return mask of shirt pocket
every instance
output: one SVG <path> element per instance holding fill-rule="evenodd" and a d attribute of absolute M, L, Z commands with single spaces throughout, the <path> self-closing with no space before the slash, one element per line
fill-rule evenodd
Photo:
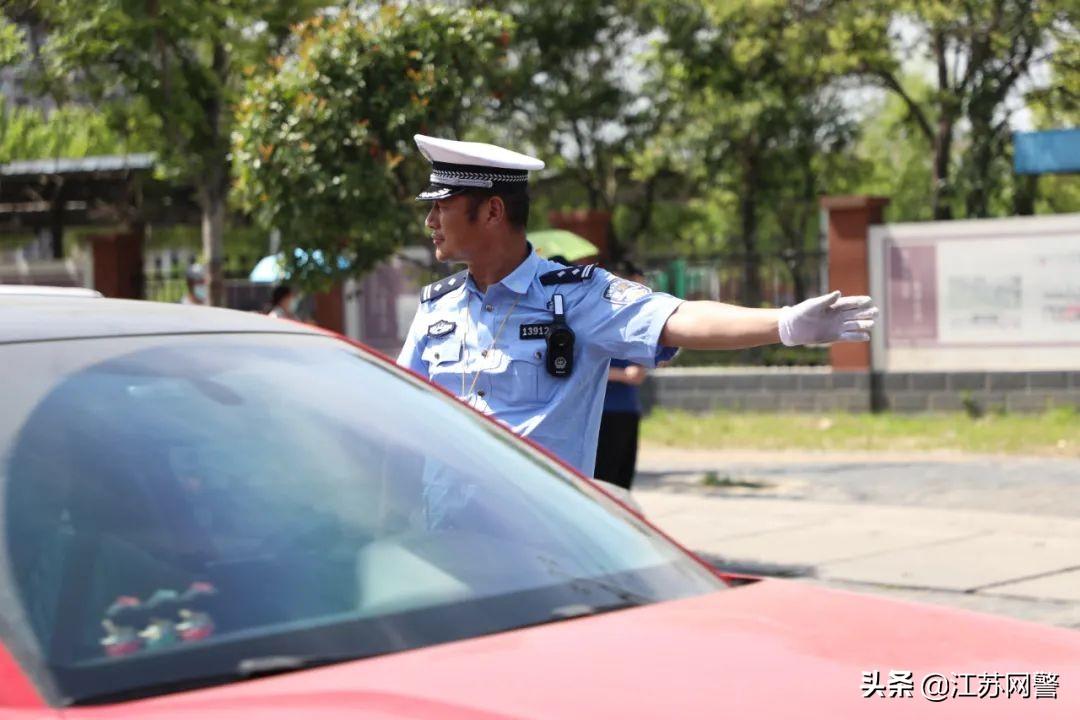
<path fill-rule="evenodd" d="M 544 366 L 544 342 L 520 345 L 512 348 L 503 354 L 493 369 L 486 374 L 490 381 L 491 400 L 512 408 L 544 404 L 548 399 L 545 395 L 545 385 L 543 380 Z"/>
<path fill-rule="evenodd" d="M 433 381 L 444 386 L 448 390 L 458 393 L 457 387 L 450 383 L 451 374 L 455 377 L 460 374 L 461 348 L 461 338 L 456 335 L 449 335 L 444 338 L 431 338 L 420 354 L 420 359 L 428 365 L 428 376 Z"/>

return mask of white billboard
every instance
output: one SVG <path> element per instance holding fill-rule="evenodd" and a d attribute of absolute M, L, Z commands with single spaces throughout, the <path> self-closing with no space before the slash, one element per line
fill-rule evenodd
<path fill-rule="evenodd" d="M 871 227 L 870 237 L 871 288 L 883 311 L 881 330 L 873 341 L 873 364 L 877 370 L 1005 370 L 1074 369 L 1080 366 L 1080 214 L 991 220 L 898 224 Z"/>

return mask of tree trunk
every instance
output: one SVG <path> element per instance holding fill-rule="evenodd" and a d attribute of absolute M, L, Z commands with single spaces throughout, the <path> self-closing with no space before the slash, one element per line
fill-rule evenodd
<path fill-rule="evenodd" d="M 938 110 L 937 128 L 934 139 L 934 149 L 932 191 L 933 216 L 935 220 L 946 220 L 952 218 L 952 182 L 950 176 L 950 159 L 955 117 L 958 111 L 953 107 L 959 103 L 959 98 L 954 98 L 950 88 L 945 33 L 939 29 L 933 33 L 932 44 L 937 66 L 938 82 L 938 91 L 942 96 Z"/>
<path fill-rule="evenodd" d="M 206 258 L 208 303 L 213 306 L 223 306 L 225 301 L 223 267 L 224 248 L 223 243 L 226 203 L 229 184 L 226 137 L 223 129 L 225 106 L 224 91 L 228 61 L 225 48 L 221 43 L 214 43 L 212 64 L 214 72 L 220 82 L 218 94 L 205 104 L 204 109 L 211 132 L 211 146 L 205 150 L 205 181 L 201 188 L 203 254 Z"/>
<path fill-rule="evenodd" d="M 206 271 L 208 298 L 208 304 L 219 307 L 224 305 L 223 250 L 223 243 L 225 212 L 225 194 L 220 187 L 205 187 L 202 192 L 202 218 L 201 229 L 203 252 L 207 264 Z"/>
<path fill-rule="evenodd" d="M 953 120 L 944 114 L 939 121 L 934 150 L 932 200 L 934 220 L 945 220 L 952 219 L 952 183 L 949 170 L 953 127 Z"/>
<path fill-rule="evenodd" d="M 1030 216 L 1035 214 L 1035 202 L 1038 191 L 1038 175 L 1014 175 L 1014 214 L 1022 216 Z"/>
<path fill-rule="evenodd" d="M 794 302 L 797 303 L 801 302 L 807 298 L 807 284 L 804 269 L 806 258 L 806 254 L 801 248 L 793 247 L 784 259 L 793 283 Z"/>
<path fill-rule="evenodd" d="M 973 144 L 968 154 L 969 170 L 968 176 L 969 186 L 965 199 L 965 218 L 984 218 L 989 216 L 990 179 L 991 165 L 993 158 L 993 143 L 990 137 L 991 129 L 980 124 L 973 124 L 971 135 Z"/>
<path fill-rule="evenodd" d="M 757 246 L 757 227 L 758 223 L 757 210 L 758 174 L 757 157 L 752 148 L 744 158 L 740 205 L 740 217 L 741 239 L 743 254 L 743 285 L 741 302 L 748 307 L 757 307 L 761 306 L 762 294 L 760 272 L 760 259 Z"/>

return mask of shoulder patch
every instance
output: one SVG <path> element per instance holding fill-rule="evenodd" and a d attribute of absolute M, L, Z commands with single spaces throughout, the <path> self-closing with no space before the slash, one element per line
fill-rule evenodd
<path fill-rule="evenodd" d="M 612 303 L 622 305 L 631 303 L 653 292 L 644 285 L 616 277 L 612 279 L 604 290 L 603 297 Z"/>
<path fill-rule="evenodd" d="M 420 302 L 428 302 L 434 300 L 464 285 L 466 281 L 468 270 L 463 270 L 458 273 L 425 286 L 421 291 Z"/>
<path fill-rule="evenodd" d="M 585 266 L 572 266 L 550 271 L 539 276 L 542 285 L 551 285 L 582 282 L 591 278 L 597 266 L 596 264 L 592 264 Z"/>
<path fill-rule="evenodd" d="M 540 276 L 540 285 L 561 285 L 565 283 L 579 283 L 590 279 L 596 270 L 596 263 L 583 266 L 575 266 L 546 272 Z"/>

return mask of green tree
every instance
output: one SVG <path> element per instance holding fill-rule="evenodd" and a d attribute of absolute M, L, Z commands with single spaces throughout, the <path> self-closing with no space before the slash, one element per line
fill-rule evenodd
<path fill-rule="evenodd" d="M 121 0 L 41 0 L 38 9 L 50 36 L 44 52 L 54 80 L 74 86 L 77 92 L 95 100 L 120 97 L 158 119 L 162 134 L 156 150 L 174 177 L 193 183 L 202 212 L 203 251 L 209 267 L 209 292 L 211 304 L 220 304 L 223 298 L 222 269 L 224 220 L 230 181 L 228 156 L 233 104 L 243 67 L 263 63 L 295 22 L 310 16 L 321 3 L 308 0 L 186 0 L 180 2 Z"/>
<path fill-rule="evenodd" d="M 581 188 L 589 208 L 611 210 L 617 202 L 618 172 L 634 138 L 648 127 L 653 108 L 641 102 L 640 84 L 643 79 L 640 55 L 646 48 L 643 31 L 630 3 L 604 0 L 575 0 L 557 3 L 531 2 L 527 0 L 484 0 L 483 6 L 493 5 L 512 17 L 517 28 L 511 49 L 515 64 L 501 107 L 502 134 L 516 140 L 523 139 L 550 157 L 552 168 L 566 172 Z"/>
<path fill-rule="evenodd" d="M 25 49 L 21 32 L 17 26 L 2 15 L 0 15 L 0 66 L 5 65 L 19 58 Z"/>
<path fill-rule="evenodd" d="M 680 171 L 696 181 L 703 194 L 721 188 L 735 205 L 733 228 L 743 260 L 743 304 L 758 305 L 761 300 L 762 228 L 771 226 L 780 240 L 775 250 L 791 260 L 787 266 L 795 273 L 806 266 L 803 259 L 816 222 L 816 206 L 826 173 L 852 144 L 856 128 L 829 89 L 835 73 L 821 52 L 829 26 L 819 3 L 764 0 L 736 3 L 708 0 L 696 3 L 677 1 L 655 3 L 655 14 L 665 34 L 657 55 L 662 72 L 652 90 L 657 102 L 676 109 L 655 138 L 658 155 L 678 159 Z M 793 275 L 797 286 L 804 280 L 797 274 Z"/>
<path fill-rule="evenodd" d="M 146 130 L 137 126 L 118 131 L 110 115 L 96 108 L 84 106 L 65 106 L 48 113 L 32 107 L 10 107 L 5 98 L 0 95 L 0 162 L 59 157 L 80 157 L 144 151 L 150 146 Z"/>
<path fill-rule="evenodd" d="M 1057 43 L 1050 61 L 1050 83 L 1028 95 L 1027 100 L 1036 129 L 1043 130 L 1080 127 L 1080 40 L 1069 41 L 1061 37 Z M 1080 212 L 1080 172 L 1067 174 L 1036 176 L 1022 176 L 1018 178 L 1017 214 Z"/>
<path fill-rule="evenodd" d="M 867 98 L 855 152 L 861 168 L 852 191 L 859 194 L 886 196 L 891 200 L 885 211 L 886 219 L 892 222 L 923 221 L 932 219 L 931 176 L 932 146 L 911 120 L 907 105 L 893 93 L 881 93 Z M 921 101 L 932 91 L 929 83 L 917 77 L 905 77 L 904 82 L 913 96 Z"/>
<path fill-rule="evenodd" d="M 377 13 L 349 8 L 332 19 L 317 19 L 297 26 L 287 55 L 251 77 L 239 107 L 233 147 L 237 197 L 262 225 L 281 230 L 285 257 L 299 283 L 316 285 L 334 275 L 362 273 L 407 240 L 422 235 L 421 211 L 413 199 L 426 182 L 429 167 L 412 144 L 414 133 L 460 135 L 477 112 L 492 100 L 492 77 L 497 74 L 511 28 L 510 20 L 495 12 L 420 5 L 384 6 Z"/>
<path fill-rule="evenodd" d="M 1009 118 L 1005 103 L 1009 95 L 1031 80 L 1031 71 L 1057 43 L 1076 43 L 1076 3 L 1063 0 L 869 0 L 859 3 L 833 2 L 829 55 L 836 59 L 837 68 L 848 70 L 897 95 L 906 105 L 912 122 L 932 148 L 932 203 L 934 219 L 947 219 L 960 212 L 972 218 L 985 216 L 1008 173 L 993 170 L 1004 155 L 1009 135 Z M 935 89 L 921 101 L 901 73 L 905 63 L 917 58 L 932 68 Z M 970 128 L 964 143 L 960 143 L 962 127 Z M 957 161 L 958 150 L 964 155 Z"/>

